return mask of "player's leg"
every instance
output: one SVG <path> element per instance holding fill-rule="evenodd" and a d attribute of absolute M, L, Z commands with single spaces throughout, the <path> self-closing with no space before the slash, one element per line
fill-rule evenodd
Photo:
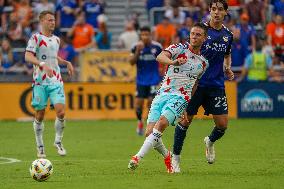
<path fill-rule="evenodd" d="M 152 134 L 157 132 L 156 129 L 153 129 L 156 122 L 160 119 L 161 113 L 161 106 L 159 105 L 163 105 L 166 101 L 161 96 L 157 96 L 153 101 L 153 102 L 148 115 L 146 133 L 146 138 L 142 146 L 136 155 L 133 156 L 129 163 L 128 168 L 133 170 L 137 168 L 138 166 L 139 161 L 148 153 L 150 149 L 154 147 L 154 149 L 156 145 L 160 143 L 160 141 L 159 140 L 155 140 L 159 134 Z"/>
<path fill-rule="evenodd" d="M 207 162 L 211 164 L 214 163 L 215 159 L 215 155 L 214 142 L 218 140 L 225 134 L 225 130 L 227 129 L 228 121 L 228 108 L 225 91 L 222 89 L 210 89 L 212 90 L 208 90 L 208 101 L 206 104 L 207 107 L 205 108 L 207 112 L 213 115 L 214 122 L 215 124 L 210 134 L 204 138 L 204 140 L 206 147 L 206 154 Z"/>
<path fill-rule="evenodd" d="M 173 171 L 178 173 L 179 171 L 180 173 L 180 168 L 181 154 L 180 156 L 183 147 L 184 141 L 185 140 L 188 128 L 191 123 L 193 119 L 194 115 L 196 115 L 200 106 L 202 105 L 203 101 L 204 91 L 203 89 L 198 87 L 195 93 L 192 97 L 191 100 L 188 105 L 186 110 L 188 115 L 188 121 L 187 121 L 184 119 L 180 121 L 177 125 L 175 129 L 174 139 L 172 165 L 173 163 Z"/>
<path fill-rule="evenodd" d="M 33 123 L 33 127 L 35 135 L 36 142 L 37 148 L 37 154 L 38 158 L 45 158 L 46 156 L 45 152 L 44 147 L 43 137 L 44 125 L 43 121 L 45 113 L 45 108 L 47 104 L 47 100 L 48 98 L 46 94 L 45 87 L 43 86 L 36 85 L 33 87 L 32 94 L 32 106 L 34 107 L 35 111 L 35 118 Z"/>
<path fill-rule="evenodd" d="M 138 135 L 143 135 L 144 131 L 143 127 L 143 123 L 142 116 L 143 112 L 144 98 L 146 98 L 147 97 L 145 93 L 145 86 L 143 86 L 137 85 L 136 92 L 135 104 L 135 108 L 136 116 L 138 121 L 137 123 L 137 127 L 136 131 Z"/>
<path fill-rule="evenodd" d="M 56 147 L 58 154 L 62 156 L 66 155 L 66 151 L 62 143 L 63 133 L 65 126 L 65 99 L 64 90 L 62 85 L 57 85 L 59 86 L 53 86 L 49 88 L 49 93 L 51 102 L 54 106 L 54 107 L 56 114 L 55 125 L 54 123 L 55 131 L 55 137 L 54 146 Z"/>

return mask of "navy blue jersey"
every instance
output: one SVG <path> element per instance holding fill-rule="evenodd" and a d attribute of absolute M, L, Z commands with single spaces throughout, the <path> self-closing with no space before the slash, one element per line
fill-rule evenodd
<path fill-rule="evenodd" d="M 156 57 L 161 53 L 162 49 L 162 47 L 160 43 L 153 41 L 152 41 L 150 45 L 146 46 L 140 51 L 138 60 L 136 64 L 137 70 L 136 83 L 139 85 L 143 85 L 147 86 L 151 85 L 155 85 L 159 84 L 160 81 L 159 68 L 158 62 L 156 61 Z M 131 51 L 134 54 L 136 50 L 136 45 L 135 44 Z"/>
<path fill-rule="evenodd" d="M 204 43 L 201 50 L 202 55 L 207 59 L 209 63 L 209 67 L 206 71 L 202 77 L 199 82 L 199 86 L 204 87 L 211 87 L 224 88 L 224 75 L 223 68 L 224 58 L 226 55 L 230 55 L 231 51 L 231 47 L 233 39 L 233 35 L 224 25 L 221 30 L 217 30 L 211 27 L 206 23 L 205 24 L 209 26 L 208 33 L 208 37 L 206 41 Z"/>

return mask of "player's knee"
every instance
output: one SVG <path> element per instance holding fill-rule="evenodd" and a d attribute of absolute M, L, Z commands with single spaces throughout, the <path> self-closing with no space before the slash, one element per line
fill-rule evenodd
<path fill-rule="evenodd" d="M 36 120 L 40 122 L 42 122 L 44 118 L 44 111 L 38 111 L 37 113 L 36 111 L 35 118 Z"/>
<path fill-rule="evenodd" d="M 59 110 L 57 113 L 57 117 L 61 119 L 63 119 L 65 117 L 65 113 L 64 108 L 63 110 Z"/>
<path fill-rule="evenodd" d="M 220 120 L 216 123 L 216 127 L 222 129 L 222 130 L 226 130 L 227 129 L 228 121 L 224 119 L 225 120 Z"/>

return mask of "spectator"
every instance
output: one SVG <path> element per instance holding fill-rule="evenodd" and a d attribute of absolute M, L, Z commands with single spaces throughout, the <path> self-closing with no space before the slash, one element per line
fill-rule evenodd
<path fill-rule="evenodd" d="M 164 17 L 161 23 L 156 26 L 154 37 L 154 40 L 157 41 L 162 44 L 163 48 L 166 48 L 171 44 L 175 42 L 176 33 L 176 29 L 174 25 L 170 23 L 170 22 L 169 18 L 165 17 Z"/>
<path fill-rule="evenodd" d="M 38 18 L 38 17 L 40 13 L 40 12 L 48 10 L 54 12 L 55 12 L 55 8 L 54 4 L 50 2 L 47 0 L 40 0 L 40 2 L 35 5 L 34 9 L 33 9 L 35 14 L 34 17 L 34 18 Z"/>
<path fill-rule="evenodd" d="M 274 21 L 269 23 L 266 28 L 266 33 L 268 37 L 267 36 L 268 43 L 274 50 L 275 57 L 275 61 L 284 61 L 284 53 L 283 49 L 284 45 L 284 25 L 282 21 L 282 19 L 283 19 L 281 15 L 277 15 L 274 17 Z"/>
<path fill-rule="evenodd" d="M 247 81 L 255 82 L 260 81 L 267 81 L 269 76 L 275 75 L 274 74 L 272 67 L 272 60 L 270 56 L 265 55 L 262 51 L 263 41 L 259 39 L 257 42 L 256 47 L 256 51 L 248 55 L 245 60 L 245 63 L 242 69 L 241 76 L 237 79 L 238 82 L 242 81 L 247 75 Z"/>
<path fill-rule="evenodd" d="M 236 29 L 240 30 L 240 42 L 244 57 L 246 57 L 249 53 L 255 49 L 256 37 L 255 39 L 256 33 L 254 26 L 253 26 L 249 24 L 249 17 L 246 13 L 242 13 L 240 17 L 240 24 L 238 24 L 236 25 Z"/>
<path fill-rule="evenodd" d="M 178 41 L 181 43 L 186 43 L 188 40 L 189 39 L 190 31 L 194 23 L 193 19 L 191 17 L 187 17 L 185 22 L 180 29 L 178 29 L 177 33 Z"/>
<path fill-rule="evenodd" d="M 15 1 L 13 1 L 14 12 L 17 19 L 16 19 L 21 25 L 21 26 L 25 28 L 25 27 L 29 26 L 30 22 L 32 19 L 33 18 L 32 9 L 29 3 L 29 0 L 20 0 L 19 2 Z"/>
<path fill-rule="evenodd" d="M 13 59 L 13 54 L 12 49 L 10 43 L 8 39 L 4 39 L 2 42 L 1 46 L 0 57 L 0 71 L 2 72 L 6 72 L 10 70 L 11 70 L 12 67 L 14 62 Z"/>
<path fill-rule="evenodd" d="M 61 37 L 60 42 L 60 48 L 58 54 L 58 56 L 65 60 L 69 61 L 70 62 L 74 65 L 78 65 L 78 54 L 75 50 L 71 44 L 67 43 L 67 41 L 66 37 Z M 60 65 L 60 67 L 65 69 L 66 67 L 66 65 Z"/>
<path fill-rule="evenodd" d="M 86 22 L 89 24 L 91 24 L 94 28 L 98 28 L 97 18 L 99 15 L 104 13 L 104 9 L 102 5 L 99 1 L 100 0 L 92 0 L 88 1 L 84 1 L 83 7 L 82 8 L 85 13 L 86 18 Z"/>
<path fill-rule="evenodd" d="M 239 29 L 235 28 L 233 28 L 233 36 L 232 51 L 231 55 L 232 61 L 232 67 L 236 67 L 234 68 L 236 69 L 242 66 L 243 66 L 245 58 L 248 53 L 247 50 L 243 49 L 241 43 L 240 39 L 241 33 Z"/>
<path fill-rule="evenodd" d="M 125 30 L 124 32 L 120 34 L 118 43 L 118 47 L 121 48 L 129 50 L 131 49 L 133 45 L 139 41 L 139 37 L 137 32 L 134 28 L 134 26 L 133 22 L 127 22 L 125 26 Z"/>
<path fill-rule="evenodd" d="M 227 2 L 229 6 L 240 6 L 241 4 L 241 0 L 228 0 Z"/>
<path fill-rule="evenodd" d="M 164 0 L 146 0 L 145 3 L 146 9 L 148 13 L 148 16 L 150 11 L 150 10 L 155 7 L 163 7 L 164 5 Z"/>
<path fill-rule="evenodd" d="M 250 19 L 249 21 L 254 25 L 264 25 L 265 21 L 265 6 L 264 2 L 263 2 L 259 0 L 251 0 L 246 6 L 247 13 Z"/>
<path fill-rule="evenodd" d="M 284 0 L 279 0 L 275 2 L 274 5 L 274 13 L 277 15 L 282 15 L 280 16 L 284 17 Z"/>
<path fill-rule="evenodd" d="M 74 47 L 77 52 L 81 52 L 87 50 L 87 49 L 95 47 L 94 32 L 94 31 L 93 27 L 89 24 L 86 23 L 85 16 L 84 12 L 80 12 L 78 16 L 77 15 L 77 19 L 73 26 L 69 31 L 67 35 L 69 37 L 73 37 L 73 39 L 72 43 Z"/>
<path fill-rule="evenodd" d="M 183 0 L 182 3 L 184 7 L 201 7 L 201 5 L 203 1 L 201 0 Z"/>
<path fill-rule="evenodd" d="M 78 6 L 75 0 L 58 0 L 56 10 L 57 14 L 56 25 L 58 28 L 71 28 L 73 24 L 75 21 L 75 14 L 76 16 Z"/>
<path fill-rule="evenodd" d="M 180 9 L 178 5 L 177 4 L 173 4 L 172 8 L 168 9 L 165 13 L 165 17 L 169 18 L 169 19 L 172 24 L 176 25 L 177 28 L 185 22 L 186 17 L 186 13 Z"/>
<path fill-rule="evenodd" d="M 98 27 L 99 25 L 98 31 L 95 37 L 97 46 L 98 46 L 98 49 L 108 50 L 111 49 L 111 43 L 112 35 L 109 31 L 108 33 L 107 27 L 105 22 L 98 22 Z"/>
<path fill-rule="evenodd" d="M 10 22 L 9 22 L 7 35 L 10 41 L 13 48 L 20 48 L 25 47 L 26 43 L 26 41 L 23 35 L 23 28 L 20 22 L 17 21 L 18 17 L 17 19 L 16 13 L 11 13 L 10 16 Z"/>

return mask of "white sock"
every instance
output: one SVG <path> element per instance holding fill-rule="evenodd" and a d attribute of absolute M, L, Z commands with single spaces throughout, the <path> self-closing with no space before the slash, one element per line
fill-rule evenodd
<path fill-rule="evenodd" d="M 36 141 L 37 147 L 44 146 L 43 139 L 42 135 L 43 137 L 44 126 L 43 122 L 40 122 L 35 119 L 33 123 L 33 125 Z"/>
<path fill-rule="evenodd" d="M 180 163 L 181 156 L 179 155 L 177 155 L 173 154 L 173 158 L 176 162 Z"/>
<path fill-rule="evenodd" d="M 146 138 L 142 146 L 139 151 L 136 155 L 139 159 L 143 158 L 149 151 L 149 150 L 157 145 L 157 142 L 158 144 L 162 135 L 162 133 L 158 131 L 158 130 L 154 128 L 152 133 Z"/>
<path fill-rule="evenodd" d="M 158 151 L 165 159 L 166 155 L 167 157 L 168 151 L 163 143 L 162 139 L 160 137 L 160 139 L 156 145 L 155 147 L 154 145 L 154 149 Z"/>
<path fill-rule="evenodd" d="M 63 132 L 65 125 L 65 119 L 63 118 L 64 119 L 60 119 L 56 117 L 55 124 L 55 133 L 56 131 L 55 138 L 55 143 L 61 143 L 62 141 L 63 136 Z"/>

